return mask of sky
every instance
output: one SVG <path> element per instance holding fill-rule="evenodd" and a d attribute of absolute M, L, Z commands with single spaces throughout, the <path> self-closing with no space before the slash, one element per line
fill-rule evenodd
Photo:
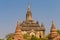
<path fill-rule="evenodd" d="M 60 0 L 0 0 L 0 38 L 5 38 L 6 35 L 10 33 L 14 33 L 16 28 L 17 23 L 16 25 L 17 21 L 21 22 L 21 21 L 25 20 L 26 16 L 27 9 L 28 5 L 28 3 L 30 3 L 30 7 L 32 12 L 33 18 L 36 22 L 38 19 L 40 26 L 43 21 L 46 29 L 46 33 L 49 33 L 51 26 L 52 20 L 54 20 L 55 25 L 57 29 L 60 29 Z"/>

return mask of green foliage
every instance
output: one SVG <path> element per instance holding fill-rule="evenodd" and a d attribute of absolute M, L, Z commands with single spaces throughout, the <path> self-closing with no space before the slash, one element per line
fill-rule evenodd
<path fill-rule="evenodd" d="M 23 36 L 25 40 L 47 40 L 47 38 L 38 38 L 35 36 L 29 36 L 28 34 L 24 34 Z M 12 40 L 12 36 L 15 34 L 11 33 L 7 35 L 6 38 L 8 40 Z"/>
<path fill-rule="evenodd" d="M 27 33 L 23 35 L 24 39 L 29 40 L 30 40 L 30 37 Z"/>
<path fill-rule="evenodd" d="M 32 35 L 31 40 L 39 40 L 37 37 L 33 36 Z"/>
<path fill-rule="evenodd" d="M 12 40 L 12 36 L 15 34 L 11 33 L 7 35 L 6 38 L 8 40 Z"/>
<path fill-rule="evenodd" d="M 40 40 L 49 40 L 46 38 L 40 38 Z"/>
<path fill-rule="evenodd" d="M 37 38 L 37 37 L 32 35 L 32 36 L 27 35 L 29 34 L 24 34 L 24 36 L 25 40 L 49 40 L 46 38 Z"/>
<path fill-rule="evenodd" d="M 60 30 L 58 30 L 57 31 L 60 35 Z"/>
<path fill-rule="evenodd" d="M 29 35 L 27 34 L 25 34 L 23 35 L 26 40 L 28 36 L 29 38 Z"/>
<path fill-rule="evenodd" d="M 30 40 L 49 40 L 46 38 L 38 38 L 34 36 L 32 36 Z"/>

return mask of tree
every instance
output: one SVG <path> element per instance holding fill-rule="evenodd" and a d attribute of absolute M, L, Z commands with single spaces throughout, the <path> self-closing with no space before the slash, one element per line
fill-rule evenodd
<path fill-rule="evenodd" d="M 13 37 L 14 33 L 11 33 L 7 35 L 6 38 L 8 40 L 12 40 L 12 35 Z"/>
<path fill-rule="evenodd" d="M 30 38 L 29 33 L 28 35 L 27 33 L 23 35 L 24 39 L 29 40 L 30 40 Z"/>
<path fill-rule="evenodd" d="M 32 35 L 31 40 L 49 40 L 45 38 L 38 38 L 34 36 L 33 37 Z"/>
<path fill-rule="evenodd" d="M 33 37 L 32 35 L 31 40 L 38 40 L 40 39 L 34 36 Z"/>
<path fill-rule="evenodd" d="M 60 30 L 58 30 L 57 31 L 60 35 Z"/>

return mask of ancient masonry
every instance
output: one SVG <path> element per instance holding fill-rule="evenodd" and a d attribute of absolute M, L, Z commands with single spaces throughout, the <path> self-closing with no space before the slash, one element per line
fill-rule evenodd
<path fill-rule="evenodd" d="M 26 15 L 26 20 L 22 21 L 24 22 L 18 23 L 17 24 L 17 25 L 15 33 L 12 39 L 15 40 L 24 40 L 23 35 L 25 34 L 29 34 L 31 36 L 35 36 L 39 38 L 44 38 L 45 36 L 45 28 L 44 23 L 40 24 L 42 25 L 40 26 L 38 21 L 34 21 L 32 17 L 32 13 L 30 9 L 30 5 L 28 5 L 28 7 Z M 51 31 L 50 32 L 50 36 L 47 38 L 50 40 L 60 40 L 60 35 L 58 34 L 53 21 L 52 22 Z"/>

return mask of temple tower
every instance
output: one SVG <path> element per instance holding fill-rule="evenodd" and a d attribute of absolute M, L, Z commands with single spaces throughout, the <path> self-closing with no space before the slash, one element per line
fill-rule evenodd
<path fill-rule="evenodd" d="M 33 20 L 32 15 L 32 13 L 30 9 L 30 4 L 28 4 L 28 7 L 26 15 L 26 20 L 22 21 L 21 26 L 21 28 L 23 35 L 27 33 L 27 34 L 31 35 L 35 34 L 33 35 L 39 38 L 44 38 L 45 33 L 45 29 L 43 23 L 41 28 L 41 26 L 40 26 L 38 21 Z M 32 31 L 31 33 L 31 30 L 34 30 L 34 32 Z"/>
<path fill-rule="evenodd" d="M 54 22 L 52 20 L 52 24 L 50 32 L 51 33 L 51 37 L 57 36 L 57 32 Z"/>
<path fill-rule="evenodd" d="M 27 9 L 26 19 L 27 21 L 32 20 L 32 14 L 30 8 L 30 4 L 28 4 L 28 11 Z"/>
<path fill-rule="evenodd" d="M 49 37 L 48 36 L 48 40 L 60 40 L 58 37 L 59 37 L 59 36 L 55 27 L 55 25 L 53 21 L 52 20 L 52 24 Z"/>
<path fill-rule="evenodd" d="M 20 27 L 21 27 L 17 22 L 17 25 L 15 33 L 13 37 L 13 40 L 24 40 Z"/>

